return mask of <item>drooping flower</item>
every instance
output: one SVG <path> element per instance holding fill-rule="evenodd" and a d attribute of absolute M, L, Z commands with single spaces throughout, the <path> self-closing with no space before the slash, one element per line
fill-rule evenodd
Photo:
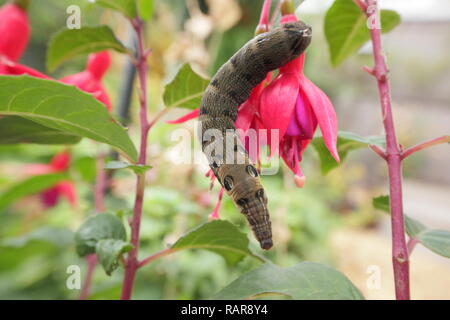
<path fill-rule="evenodd" d="M 76 209 L 78 201 L 75 187 L 72 181 L 68 180 L 64 180 L 50 188 L 41 192 L 40 195 L 41 200 L 45 208 L 50 208 L 56 205 L 61 197 L 65 197 L 72 207 Z M 68 170 L 71 156 L 67 151 L 65 151 L 55 155 L 52 159 L 49 164 L 33 164 L 25 166 L 25 172 L 30 175 L 39 175 L 66 172 Z"/>
<path fill-rule="evenodd" d="M 30 27 L 25 5 L 19 6 L 21 5 L 15 3 L 8 3 L 0 8 L 0 75 L 16 75 L 27 74 L 35 77 L 48 78 L 47 76 L 33 69 L 20 64 L 17 62 L 22 55 L 28 43 L 30 35 Z"/>
<path fill-rule="evenodd" d="M 103 77 L 110 65 L 110 54 L 106 51 L 101 52 L 89 55 L 86 70 L 76 74 L 65 77 L 59 80 L 64 83 L 74 85 L 85 92 L 90 93 L 101 102 L 105 105 L 109 112 L 112 109 L 109 97 L 102 83 Z"/>
<path fill-rule="evenodd" d="M 30 32 L 30 28 L 27 14 L 25 10 L 16 4 L 9 3 L 0 8 L 0 54 L 12 61 L 18 61 L 25 49 L 29 40 Z"/>
<path fill-rule="evenodd" d="M 303 72 L 305 53 L 279 69 L 279 74 L 263 91 L 261 95 L 260 108 L 261 119 L 266 129 L 279 129 L 279 141 L 269 141 L 271 151 L 279 154 L 296 176 L 295 181 L 298 187 L 303 187 L 306 178 L 301 171 L 299 163 L 305 150 L 311 141 L 318 125 L 321 131 L 326 146 L 336 161 L 340 161 L 336 146 L 337 140 L 337 118 L 332 104 L 326 94 L 306 77 Z M 282 24 L 298 20 L 293 14 L 285 14 L 281 20 Z"/>

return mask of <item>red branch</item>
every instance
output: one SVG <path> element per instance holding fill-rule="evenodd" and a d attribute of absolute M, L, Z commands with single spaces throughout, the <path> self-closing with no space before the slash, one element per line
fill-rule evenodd
<path fill-rule="evenodd" d="M 137 36 L 137 58 L 136 67 L 138 72 L 140 87 L 140 114 L 141 136 L 139 159 L 138 164 L 146 165 L 146 158 L 148 133 L 150 126 L 147 113 L 147 74 L 148 66 L 147 61 L 148 53 L 145 49 L 144 44 L 144 22 L 139 18 L 132 20 L 132 24 Z M 127 258 L 121 296 L 122 301 L 131 299 L 134 282 L 139 263 L 137 258 L 139 246 L 139 236 L 145 188 L 145 174 L 141 174 L 137 176 L 135 204 L 132 218 L 130 222 L 131 232 L 131 241 L 133 248 L 129 253 Z"/>
<path fill-rule="evenodd" d="M 176 251 L 176 250 L 169 248 L 167 249 L 165 249 L 144 259 L 139 263 L 138 267 L 142 267 L 151 262 L 157 259 L 172 253 Z"/>
<path fill-rule="evenodd" d="M 386 156 L 386 152 L 381 148 L 375 145 L 369 145 L 370 148 L 381 157 L 381 158 L 386 160 L 387 159 Z"/>
<path fill-rule="evenodd" d="M 86 257 L 87 265 L 87 270 L 85 280 L 83 284 L 79 299 L 82 300 L 87 300 L 89 297 L 92 280 L 95 269 L 97 263 L 97 259 L 96 254 L 92 254 Z"/>
<path fill-rule="evenodd" d="M 401 170 L 402 152 L 397 140 L 395 130 L 392 112 L 390 89 L 388 78 L 388 70 L 383 53 L 381 39 L 381 30 L 375 25 L 370 30 L 375 66 L 372 70 L 377 82 L 383 118 L 383 122 L 386 134 L 386 158 L 388 169 L 390 192 L 391 213 L 392 235 L 392 255 L 394 274 L 396 298 L 400 300 L 405 300 L 410 299 L 409 278 L 409 259 L 408 250 L 406 245 L 403 212 L 402 187 L 402 174 Z M 370 20 L 375 18 L 379 21 L 379 14 L 377 0 L 367 0 L 367 9 L 365 12 Z"/>
<path fill-rule="evenodd" d="M 366 12 L 367 10 L 367 5 L 364 0 L 354 0 L 354 1 L 360 8 L 363 12 Z"/>
<path fill-rule="evenodd" d="M 415 247 L 419 242 L 416 238 L 413 237 L 409 239 L 407 245 L 408 251 L 408 255 L 411 256 L 412 252 Z"/>
<path fill-rule="evenodd" d="M 404 151 L 402 155 L 402 159 L 404 159 L 416 152 L 424 149 L 433 146 L 444 143 L 449 143 L 450 141 L 450 136 L 446 135 L 448 136 L 443 136 L 423 142 L 419 144 L 409 148 Z"/>

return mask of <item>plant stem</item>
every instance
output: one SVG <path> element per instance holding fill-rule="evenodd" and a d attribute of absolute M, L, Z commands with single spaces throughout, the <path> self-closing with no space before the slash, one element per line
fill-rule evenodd
<path fill-rule="evenodd" d="M 412 252 L 415 247 L 418 242 L 419 244 L 419 242 L 416 238 L 412 237 L 413 238 L 409 238 L 407 245 L 408 251 L 408 255 L 411 256 Z"/>
<path fill-rule="evenodd" d="M 151 262 L 157 259 L 172 253 L 176 251 L 176 250 L 169 248 L 167 248 L 148 257 L 144 259 L 139 263 L 138 267 L 142 267 Z"/>
<path fill-rule="evenodd" d="M 406 244 L 404 226 L 402 194 L 402 174 L 401 170 L 402 152 L 400 147 L 397 142 L 392 112 L 390 89 L 388 78 L 388 71 L 382 49 L 381 38 L 381 30 L 375 27 L 370 29 L 375 66 L 373 70 L 377 81 L 383 117 L 383 122 L 386 134 L 386 158 L 388 169 L 390 192 L 390 202 L 392 233 L 392 255 L 396 295 L 396 299 L 403 300 L 410 299 L 409 280 L 409 267 L 408 250 Z M 379 14 L 377 0 L 367 0 L 368 8 L 377 9 L 374 11 L 368 11 L 366 13 L 371 20 L 371 14 L 376 14 L 379 22 Z"/>
<path fill-rule="evenodd" d="M 147 53 L 144 47 L 144 23 L 140 18 L 136 18 L 131 22 L 136 33 L 137 39 L 137 62 L 136 66 L 138 74 L 140 86 L 140 117 L 141 137 L 139 159 L 138 164 L 145 165 L 146 161 L 147 142 L 149 126 L 147 111 Z M 134 282 L 139 263 L 137 259 L 139 244 L 139 236 L 145 188 L 145 174 L 139 174 L 137 178 L 136 194 L 133 215 L 130 225 L 131 229 L 131 241 L 133 248 L 129 253 L 127 258 L 121 296 L 122 301 L 131 299 Z"/>
<path fill-rule="evenodd" d="M 96 177 L 94 189 L 94 200 L 96 213 L 100 213 L 105 211 L 104 200 L 104 195 L 107 182 L 107 178 L 106 174 L 104 170 L 104 157 L 103 153 L 99 150 L 96 161 Z M 87 267 L 86 277 L 81 290 L 80 296 L 79 300 L 84 300 L 88 299 L 90 292 L 91 284 L 96 265 L 97 265 L 97 258 L 95 254 L 92 254 L 86 257 Z"/>
<path fill-rule="evenodd" d="M 444 143 L 449 143 L 450 141 L 450 136 L 446 135 L 448 136 L 443 136 L 423 142 L 417 145 L 411 147 L 405 150 L 402 155 L 402 159 L 404 159 L 416 152 L 432 146 Z"/>
<path fill-rule="evenodd" d="M 82 288 L 79 299 L 82 300 L 87 300 L 89 296 L 93 276 L 97 262 L 97 258 L 95 253 L 90 255 L 86 257 L 87 264 L 87 268 L 86 277 L 84 282 Z"/>

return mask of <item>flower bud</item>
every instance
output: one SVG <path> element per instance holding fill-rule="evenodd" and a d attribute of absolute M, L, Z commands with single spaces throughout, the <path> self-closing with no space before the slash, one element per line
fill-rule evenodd
<path fill-rule="evenodd" d="M 26 47 L 29 40 L 30 32 L 30 28 L 27 14 L 25 10 L 14 4 L 7 4 L 0 8 L 0 54 L 12 61 L 18 61 Z"/>

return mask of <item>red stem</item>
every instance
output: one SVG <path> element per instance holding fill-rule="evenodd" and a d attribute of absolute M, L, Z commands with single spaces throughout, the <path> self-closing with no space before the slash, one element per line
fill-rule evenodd
<path fill-rule="evenodd" d="M 169 248 L 167 249 L 165 249 L 142 260 L 138 265 L 139 268 L 144 266 L 149 263 L 157 259 L 172 253 L 176 251 L 176 250 Z"/>
<path fill-rule="evenodd" d="M 402 159 L 404 159 L 416 152 L 432 146 L 444 143 L 446 143 L 450 142 L 450 136 L 442 136 L 437 138 L 426 141 L 414 146 L 409 148 L 404 151 L 402 155 Z"/>
<path fill-rule="evenodd" d="M 381 157 L 381 158 L 386 160 L 387 159 L 386 154 L 386 152 L 381 148 L 375 145 L 369 145 L 370 148 Z"/>
<path fill-rule="evenodd" d="M 265 0 L 262 8 L 259 22 L 255 33 L 258 34 L 266 32 L 269 30 L 269 19 L 271 4 L 271 0 Z"/>
<path fill-rule="evenodd" d="M 397 142 L 392 112 L 390 90 L 390 86 L 388 80 L 388 71 L 382 50 L 381 37 L 381 30 L 377 28 L 372 28 L 370 32 L 373 48 L 373 53 L 375 65 L 374 70 L 374 75 L 377 81 L 380 99 L 383 117 L 383 122 L 386 134 L 386 159 L 388 168 L 390 191 L 391 223 L 392 225 L 392 255 L 394 274 L 396 298 L 400 300 L 406 300 L 410 299 L 409 279 L 409 269 L 408 250 L 406 245 L 403 212 L 402 187 L 402 174 L 401 170 L 402 152 Z M 379 16 L 377 0 L 367 0 L 368 8 L 376 8 L 377 18 L 379 22 Z"/>
<path fill-rule="evenodd" d="M 87 268 L 86 277 L 84 282 L 82 288 L 79 299 L 82 300 L 87 300 L 89 296 L 93 276 L 97 262 L 97 258 L 95 253 L 90 255 L 86 257 L 87 264 Z"/>
<path fill-rule="evenodd" d="M 408 255 L 411 256 L 412 252 L 415 247 L 418 242 L 419 244 L 419 241 L 415 238 L 409 238 L 407 245 L 408 251 Z"/>
<path fill-rule="evenodd" d="M 354 1 L 360 8 L 363 12 L 366 12 L 367 8 L 367 4 L 363 1 L 365 0 L 354 0 Z"/>
<path fill-rule="evenodd" d="M 121 296 L 122 301 L 131 299 L 134 282 L 139 263 L 137 259 L 139 244 L 139 236 L 145 188 L 145 174 L 141 174 L 137 176 L 137 181 L 135 203 L 132 219 L 130 223 L 131 231 L 131 241 L 133 248 L 129 253 L 127 258 Z M 147 57 L 148 55 L 144 47 L 144 23 L 140 18 L 136 18 L 131 22 L 136 33 L 138 41 L 137 48 L 137 64 L 136 66 L 139 78 L 140 86 L 140 114 L 141 136 L 140 151 L 138 164 L 145 165 L 146 161 L 147 141 L 149 128 L 149 124 L 147 112 Z"/>

